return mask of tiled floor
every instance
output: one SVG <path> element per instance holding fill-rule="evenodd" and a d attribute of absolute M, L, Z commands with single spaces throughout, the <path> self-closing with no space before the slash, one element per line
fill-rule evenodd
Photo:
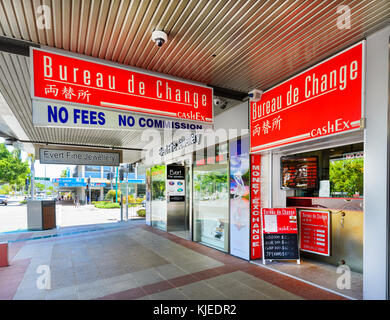
<path fill-rule="evenodd" d="M 70 234 L 64 236 L 33 240 L 10 242 L 10 254 L 11 266 L 0 269 L 0 299 L 116 299 L 147 299 L 178 300 L 199 299 L 203 300 L 230 299 L 236 300 L 243 299 L 343 299 L 336 295 L 207 247 L 146 226 L 143 221 L 133 221 L 126 223 L 119 223 L 120 227 Z M 50 267 L 50 289 L 38 289 L 37 284 L 45 273 L 37 273 L 37 268 L 43 265 Z"/>

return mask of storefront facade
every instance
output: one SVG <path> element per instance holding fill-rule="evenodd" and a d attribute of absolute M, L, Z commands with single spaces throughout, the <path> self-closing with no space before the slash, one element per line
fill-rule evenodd
<path fill-rule="evenodd" d="M 244 145 L 249 137 L 243 134 L 213 145 L 213 156 L 199 156 L 201 149 L 206 155 L 211 146 L 195 148 L 198 152 L 182 152 L 178 155 L 173 154 L 170 161 L 161 161 L 162 167 L 171 164 L 184 166 L 186 171 L 186 195 L 184 200 L 185 214 L 184 238 L 196 241 L 247 260 L 258 260 L 262 258 L 261 228 L 253 214 L 264 208 L 297 208 L 297 217 L 300 257 L 337 267 L 341 265 L 347 266 L 354 272 L 362 274 L 363 299 L 388 299 L 389 276 L 388 201 L 388 157 L 389 43 L 390 27 L 374 34 L 330 58 L 330 69 L 326 71 L 326 60 L 302 72 L 306 78 L 306 90 L 296 92 L 293 85 L 284 93 L 292 106 L 301 103 L 299 95 L 307 100 L 308 109 L 301 114 L 299 110 L 290 116 L 289 124 L 312 121 L 308 137 L 298 132 L 294 136 L 300 138 L 291 140 L 291 136 L 279 136 L 283 143 L 263 142 L 264 147 L 253 143 L 253 135 L 264 129 L 275 130 L 288 123 L 283 123 L 276 96 L 274 107 L 266 104 L 256 111 L 260 117 L 267 115 L 267 107 L 275 112 L 276 120 L 267 126 L 250 127 L 251 150 Z M 157 169 L 151 167 L 147 172 L 151 179 L 147 185 L 147 199 L 153 199 L 162 203 L 147 202 L 147 222 L 169 232 L 169 223 L 158 225 L 156 215 L 167 215 L 167 193 L 156 196 L 153 186 L 153 171 Z M 306 219 L 313 218 L 313 214 L 322 214 L 324 231 L 326 235 L 325 245 L 304 241 L 301 231 L 308 237 L 312 235 Z M 305 161 L 309 162 L 305 170 L 316 169 L 315 183 L 310 186 L 310 181 L 290 181 L 288 168 L 295 165 L 302 167 Z M 322 96 L 317 103 L 321 104 L 321 98 L 328 107 L 322 116 L 318 109 L 310 109 L 310 103 L 316 99 L 315 95 Z M 330 94 L 334 97 L 326 100 L 334 82 L 339 88 Z M 231 121 L 225 121 L 225 129 L 237 128 Z M 166 186 L 166 171 L 161 174 L 161 185 Z M 338 69 L 334 72 L 337 63 L 332 57 L 340 57 Z M 345 177 L 351 178 L 349 190 L 345 182 Z M 255 170 L 261 178 L 252 181 Z M 249 106 L 249 116 L 253 115 L 253 107 Z M 221 157 L 219 153 L 220 149 L 227 152 Z M 352 170 L 358 172 L 352 179 Z M 242 114 L 235 119 L 246 118 Z M 237 153 L 237 145 L 243 146 Z M 336 185 L 337 178 L 343 182 Z M 266 91 L 262 99 L 268 97 Z"/>

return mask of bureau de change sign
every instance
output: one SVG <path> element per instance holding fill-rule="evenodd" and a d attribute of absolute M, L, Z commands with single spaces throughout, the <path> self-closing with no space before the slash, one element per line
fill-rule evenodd
<path fill-rule="evenodd" d="M 203 123 L 213 123 L 213 90 L 209 87 L 179 80 L 135 71 L 127 67 L 115 66 L 102 62 L 97 62 L 91 59 L 86 59 L 39 49 L 31 48 L 31 66 L 32 75 L 31 92 L 33 100 L 49 100 L 64 104 L 73 104 L 86 106 L 94 106 L 105 109 L 112 109 L 172 118 Z"/>
<path fill-rule="evenodd" d="M 364 48 L 364 42 L 360 42 L 352 47 L 324 61 L 288 80 L 265 92 L 259 102 L 251 102 L 250 111 L 251 152 L 256 152 L 302 141 L 316 139 L 326 136 L 348 132 L 360 129 L 360 122 L 362 118 L 364 82 L 363 72 L 364 68 L 363 54 Z"/>
<path fill-rule="evenodd" d="M 262 215 L 263 239 L 263 264 L 267 260 L 295 260 L 299 263 L 298 236 L 297 217 L 296 208 L 262 208 Z"/>

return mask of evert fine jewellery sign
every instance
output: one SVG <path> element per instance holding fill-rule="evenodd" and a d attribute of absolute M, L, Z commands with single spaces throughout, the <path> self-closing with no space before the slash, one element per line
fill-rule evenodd
<path fill-rule="evenodd" d="M 59 108 L 63 105 L 92 106 L 98 107 L 104 110 L 116 110 L 161 117 L 166 117 L 188 121 L 211 124 L 213 120 L 213 91 L 210 87 L 164 76 L 164 77 L 133 70 L 126 66 L 116 66 L 108 64 L 104 61 L 77 57 L 39 49 L 31 48 L 31 72 L 32 76 L 31 89 L 32 99 L 49 101 Z M 89 122 L 93 118 L 99 123 L 103 122 L 105 118 L 104 114 L 96 115 L 88 114 Z M 78 115 L 84 117 L 83 113 Z"/>
<path fill-rule="evenodd" d="M 120 166 L 120 152 L 107 152 L 85 151 L 55 149 L 39 148 L 40 163 L 45 164 L 62 164 L 85 165 L 108 166 Z"/>

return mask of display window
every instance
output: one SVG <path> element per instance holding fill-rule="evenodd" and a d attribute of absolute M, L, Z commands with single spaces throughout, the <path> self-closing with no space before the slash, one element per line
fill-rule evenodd
<path fill-rule="evenodd" d="M 166 224 L 167 217 L 166 209 L 167 211 L 166 196 L 166 165 L 157 165 L 151 168 L 151 202 L 152 226 L 166 231 Z"/>
<path fill-rule="evenodd" d="M 193 240 L 226 252 L 229 252 L 229 170 L 227 158 L 227 144 L 215 146 L 204 151 L 204 158 L 195 160 L 193 171 Z"/>

